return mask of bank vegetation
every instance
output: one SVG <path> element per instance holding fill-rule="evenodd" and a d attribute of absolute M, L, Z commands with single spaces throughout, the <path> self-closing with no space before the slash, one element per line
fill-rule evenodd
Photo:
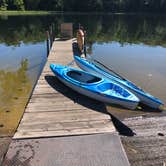
<path fill-rule="evenodd" d="M 4 11 L 7 10 L 22 10 L 20 11 L 29 10 L 37 10 L 54 11 L 58 11 L 77 12 L 127 12 L 163 12 L 163 14 L 166 10 L 166 0 L 86 0 L 82 1 L 74 0 L 46 0 L 0 0 L 0 10 Z"/>

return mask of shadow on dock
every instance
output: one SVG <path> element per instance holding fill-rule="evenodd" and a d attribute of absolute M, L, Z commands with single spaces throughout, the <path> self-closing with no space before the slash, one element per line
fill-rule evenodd
<path fill-rule="evenodd" d="M 59 38 L 55 40 L 58 41 L 67 41 L 71 38 L 67 37 L 65 38 L 64 36 L 63 38 Z"/>
<path fill-rule="evenodd" d="M 45 78 L 49 85 L 57 91 L 67 97 L 74 101 L 74 102 L 79 104 L 87 108 L 110 115 L 111 118 L 114 125 L 116 129 L 119 133 L 119 134 L 127 136 L 134 136 L 135 134 L 132 130 L 118 119 L 113 115 L 108 112 L 105 104 L 96 100 L 90 98 L 86 96 L 80 94 L 73 90 L 69 88 L 61 82 L 54 76 L 46 75 Z"/>
<path fill-rule="evenodd" d="M 82 95 L 71 89 L 66 86 L 61 82 L 54 76 L 52 76 L 46 75 L 45 78 L 49 85 L 57 91 L 67 97 L 74 101 L 74 102 L 79 104 L 87 108 L 91 109 L 95 111 L 101 112 L 107 114 L 108 114 L 107 111 L 105 104 L 96 100 L 90 98 L 86 96 Z"/>
<path fill-rule="evenodd" d="M 81 52 L 78 47 L 78 43 L 77 42 L 73 42 L 72 45 L 73 54 L 76 55 L 81 56 L 82 53 Z"/>

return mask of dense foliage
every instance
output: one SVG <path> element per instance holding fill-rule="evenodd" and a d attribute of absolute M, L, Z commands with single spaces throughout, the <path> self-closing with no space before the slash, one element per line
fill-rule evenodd
<path fill-rule="evenodd" d="M 158 45 L 166 47 L 166 22 L 163 20 L 166 20 L 166 16 L 162 15 L 89 15 L 72 15 L 68 15 L 58 14 L 60 15 L 40 16 L 23 16 L 19 17 L 15 16 L 9 17 L 1 17 L 0 22 L 0 43 L 4 43 L 7 45 L 19 45 L 21 41 L 25 43 L 45 41 L 46 37 L 45 31 L 46 31 L 51 23 L 55 24 L 54 25 L 54 30 L 56 37 L 60 37 L 60 24 L 64 22 L 72 22 L 74 26 L 74 33 L 78 27 L 78 23 L 84 26 L 87 32 L 87 42 L 90 47 L 94 42 L 109 42 L 116 41 L 122 44 L 129 43 L 142 43 L 153 46 Z"/>
<path fill-rule="evenodd" d="M 86 0 L 82 1 L 74 0 L 0 0 L 0 10 L 39 10 L 60 11 L 72 11 L 89 12 L 93 11 L 104 12 L 165 12 L 166 6 L 166 0 Z"/>

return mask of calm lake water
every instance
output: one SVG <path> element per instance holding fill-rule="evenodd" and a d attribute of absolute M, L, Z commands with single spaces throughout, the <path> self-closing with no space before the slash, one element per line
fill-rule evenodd
<path fill-rule="evenodd" d="M 161 99 L 166 103 L 166 32 L 166 16 L 154 15 L 73 15 L 62 15 L 38 16 L 0 16 L 0 97 L 0 135 L 12 135 L 19 121 L 29 96 L 34 85 L 46 60 L 46 51 L 45 32 L 51 23 L 54 23 L 56 37 L 60 37 L 59 30 L 60 24 L 64 22 L 72 22 L 75 31 L 79 22 L 86 28 L 87 34 L 87 46 L 88 55 L 102 63 L 128 79 L 129 79 L 153 95 Z M 121 111 L 117 108 L 113 108 L 115 115 L 122 116 L 126 115 L 126 110 Z M 144 114 L 144 112 L 138 111 L 128 111 L 127 115 Z"/>

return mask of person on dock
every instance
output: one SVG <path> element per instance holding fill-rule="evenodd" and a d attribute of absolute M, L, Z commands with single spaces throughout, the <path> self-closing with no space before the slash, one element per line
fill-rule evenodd
<path fill-rule="evenodd" d="M 81 26 L 80 26 L 77 32 L 77 39 L 78 47 L 81 53 L 83 53 L 84 46 L 85 34 L 84 28 Z"/>

